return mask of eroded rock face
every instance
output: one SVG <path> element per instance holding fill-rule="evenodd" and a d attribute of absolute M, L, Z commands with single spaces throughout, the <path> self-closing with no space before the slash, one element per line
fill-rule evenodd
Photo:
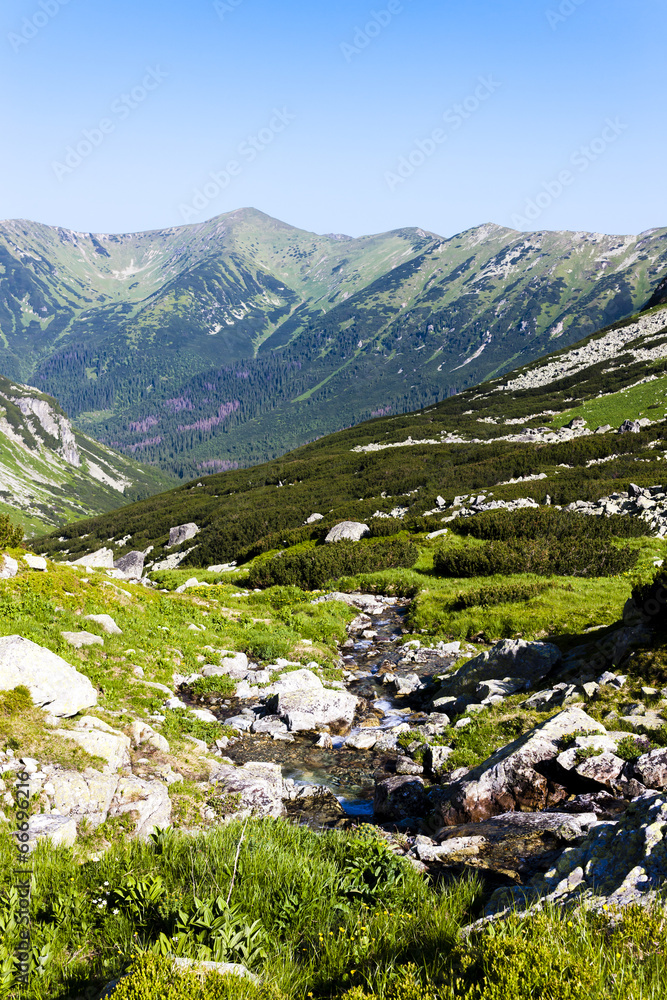
<path fill-rule="evenodd" d="M 20 685 L 28 687 L 35 704 L 46 709 L 50 714 L 59 717 L 73 716 L 97 704 L 97 693 L 90 680 L 56 654 L 18 635 L 0 637 L 0 690 L 11 690 Z"/>
<path fill-rule="evenodd" d="M 434 702 L 443 697 L 474 693 L 482 682 L 502 679 L 504 683 L 515 682 L 515 691 L 521 686 L 533 686 L 544 678 L 561 660 L 560 650 L 553 644 L 506 639 L 470 660 L 446 679 Z"/>
<path fill-rule="evenodd" d="M 534 879 L 531 886 L 497 891 L 491 898 L 486 911 L 487 915 L 502 913 L 514 906 L 521 908 L 543 901 L 565 904 L 586 899 L 595 909 L 607 905 L 623 907 L 632 904 L 646 904 L 657 898 L 667 879 L 667 800 L 661 793 L 647 792 L 635 799 L 618 822 L 598 822 L 579 846 L 566 849 L 552 869 Z"/>
<path fill-rule="evenodd" d="M 345 521 L 333 527 L 326 537 L 325 542 L 330 544 L 339 542 L 344 540 L 357 541 L 369 534 L 370 530 L 368 525 L 359 522 Z"/>
<path fill-rule="evenodd" d="M 434 805 L 434 818 L 449 826 L 486 820 L 496 815 L 512 811 L 538 811 L 557 805 L 568 797 L 568 791 L 556 781 L 545 776 L 539 766 L 548 761 L 553 761 L 561 752 L 559 741 L 563 735 L 580 730 L 591 732 L 602 732 L 602 727 L 581 709 L 569 708 L 514 741 L 471 770 L 458 781 L 432 791 L 431 798 Z"/>

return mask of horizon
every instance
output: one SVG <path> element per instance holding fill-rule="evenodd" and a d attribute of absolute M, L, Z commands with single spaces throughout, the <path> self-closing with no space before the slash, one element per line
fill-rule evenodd
<path fill-rule="evenodd" d="M 492 226 L 502 230 L 515 232 L 519 235 L 531 236 L 557 232 L 577 234 L 582 233 L 592 236 L 597 235 L 622 238 L 634 237 L 638 239 L 662 229 L 667 229 L 667 225 L 655 225 L 639 232 L 628 233 L 595 231 L 582 229 L 555 230 L 547 228 L 531 230 L 517 230 L 490 220 L 470 226 L 447 235 L 421 225 L 398 226 L 375 232 L 362 233 L 356 237 L 331 228 L 326 232 L 305 229 L 278 218 L 253 206 L 243 206 L 210 217 L 195 223 L 185 223 L 178 225 L 157 226 L 152 228 L 121 231 L 84 229 L 75 229 L 67 225 L 46 223 L 39 220 L 19 217 L 0 219 L 0 226 L 16 223 L 24 223 L 46 227 L 52 229 L 62 229 L 75 235 L 106 236 L 136 236 L 187 228 L 200 229 L 219 219 L 242 212 L 254 212 L 295 230 L 325 238 L 336 238 L 342 236 L 350 240 L 361 240 L 404 230 L 421 230 L 434 236 L 448 241 L 466 233 Z"/>

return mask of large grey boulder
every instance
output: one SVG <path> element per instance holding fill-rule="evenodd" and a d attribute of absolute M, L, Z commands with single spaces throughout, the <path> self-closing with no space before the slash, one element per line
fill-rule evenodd
<path fill-rule="evenodd" d="M 54 847 L 62 846 L 67 847 L 73 847 L 76 840 L 77 834 L 76 820 L 70 818 L 57 816 L 35 815 L 30 818 L 28 836 L 30 841 L 48 839 Z"/>
<path fill-rule="evenodd" d="M 35 705 L 45 708 L 52 715 L 59 717 L 73 716 L 97 704 L 97 693 L 90 680 L 59 656 L 29 640 L 17 635 L 0 637 L 0 690 L 11 690 L 23 684 L 29 689 Z"/>
<path fill-rule="evenodd" d="M 211 775 L 211 782 L 219 787 L 220 793 L 225 796 L 229 812 L 236 818 L 245 818 L 252 815 L 259 816 L 268 816 L 276 818 L 282 815 L 283 807 L 284 787 L 280 765 L 260 762 L 249 762 L 238 768 L 228 765 L 223 765 Z"/>
<path fill-rule="evenodd" d="M 270 710 L 281 717 L 292 732 L 305 731 L 318 731 L 327 726 L 340 731 L 348 730 L 353 720 L 358 704 L 358 698 L 346 691 L 326 689 L 316 675 L 306 669 L 284 675 L 266 691 L 273 696 L 269 702 Z"/>
<path fill-rule="evenodd" d="M 340 523 L 332 528 L 327 535 L 325 541 L 327 543 L 337 543 L 344 540 L 358 541 L 370 532 L 369 526 L 360 522 L 346 521 Z"/>
<path fill-rule="evenodd" d="M 102 637 L 86 631 L 73 632 L 64 630 L 61 634 L 67 643 L 77 649 L 88 647 L 95 645 L 104 645 L 104 641 Z"/>
<path fill-rule="evenodd" d="M 649 905 L 660 899 L 667 876 L 667 801 L 662 793 L 646 792 L 633 801 L 617 822 L 597 822 L 579 846 L 567 848 L 561 855 L 554 866 L 542 876 L 536 876 L 531 885 L 520 888 L 496 890 L 485 911 L 488 916 L 547 901 L 558 904 L 569 904 L 586 900 L 587 905 L 595 909 L 621 907 L 634 904 Z"/>
<path fill-rule="evenodd" d="M 467 662 L 453 674 L 446 678 L 434 701 L 447 696 L 456 696 L 467 693 L 473 694 L 483 681 L 502 679 L 516 681 L 518 686 L 531 687 L 543 679 L 561 660 L 560 650 L 553 644 L 520 640 L 505 639 Z"/>
<path fill-rule="evenodd" d="M 107 762 L 106 767 L 111 773 L 115 773 L 121 769 L 130 767 L 130 740 L 124 733 L 113 729 L 105 723 L 95 718 L 86 717 L 77 723 L 76 728 L 72 730 L 55 730 L 54 733 L 62 738 L 74 741 L 89 754 L 102 758 Z"/>
<path fill-rule="evenodd" d="M 636 778 L 645 786 L 650 789 L 663 790 L 667 785 L 667 748 L 658 748 L 640 757 L 634 762 L 633 771 Z"/>
<path fill-rule="evenodd" d="M 640 433 L 642 428 L 641 422 L 628 419 L 622 423 L 618 429 L 618 434 L 629 433 Z"/>
<path fill-rule="evenodd" d="M 99 568 L 108 569 L 112 569 L 114 566 L 113 550 L 105 547 L 103 547 L 92 553 L 87 554 L 74 561 L 73 565 L 91 569 Z"/>
<path fill-rule="evenodd" d="M 395 775 L 376 783 L 374 799 L 374 817 L 383 820 L 398 820 L 410 817 L 424 816 L 427 806 L 427 801 L 423 779 L 414 775 Z"/>
<path fill-rule="evenodd" d="M 143 573 L 145 556 L 144 552 L 136 551 L 132 551 L 114 562 L 114 568 L 122 573 L 128 579 L 141 579 Z"/>
<path fill-rule="evenodd" d="M 560 740 L 566 734 L 577 732 L 604 733 L 604 728 L 580 709 L 569 708 L 536 727 L 490 756 L 486 761 L 469 771 L 460 780 L 432 791 L 435 819 L 444 825 L 452 826 L 470 822 L 479 822 L 507 812 L 544 810 L 565 800 L 568 795 L 566 788 L 543 774 L 541 765 L 556 758 L 561 752 Z"/>
<path fill-rule="evenodd" d="M 170 528 L 169 539 L 169 543 L 165 547 L 166 549 L 178 546 L 195 537 L 201 530 L 196 523 L 192 522 Z"/>

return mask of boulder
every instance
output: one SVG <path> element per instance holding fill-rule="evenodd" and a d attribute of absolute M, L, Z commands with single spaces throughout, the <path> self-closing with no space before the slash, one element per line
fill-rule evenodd
<path fill-rule="evenodd" d="M 667 799 L 658 792 L 646 792 L 629 804 L 626 811 L 617 821 L 596 823 L 579 846 L 567 848 L 560 856 L 554 866 L 542 876 L 537 875 L 530 886 L 498 890 L 493 894 L 485 912 L 489 916 L 548 902 L 567 905 L 585 900 L 590 907 L 598 910 L 635 904 L 648 905 L 659 900 L 667 877 Z"/>
<path fill-rule="evenodd" d="M 406 818 L 419 817 L 425 814 L 427 807 L 427 799 L 423 779 L 414 775 L 396 775 L 377 782 L 375 787 L 374 804 L 374 815 L 377 819 L 386 820 L 400 820 Z"/>
<path fill-rule="evenodd" d="M 114 562 L 114 568 L 122 573 L 128 579 L 141 579 L 143 574 L 145 557 L 144 552 L 136 551 L 132 551 Z"/>
<path fill-rule="evenodd" d="M 650 789 L 660 790 L 667 787 L 667 749 L 659 748 L 639 757 L 634 763 L 633 768 L 634 776 L 645 786 Z"/>
<path fill-rule="evenodd" d="M 167 785 L 161 781 L 151 781 L 128 775 L 119 779 L 113 802 L 109 812 L 110 818 L 131 814 L 135 819 L 135 836 L 146 840 L 155 829 L 169 826 L 171 818 L 171 801 L 169 797 Z"/>
<path fill-rule="evenodd" d="M 543 763 L 554 761 L 561 751 L 559 743 L 562 736 L 576 731 L 601 732 L 603 728 L 579 708 L 568 708 L 494 753 L 485 761 L 451 784 L 434 789 L 431 795 L 434 808 L 434 818 L 444 825 L 451 826 L 469 822 L 479 822 L 510 811 L 538 811 L 558 804 L 567 798 L 568 791 L 555 780 L 543 774 Z"/>
<path fill-rule="evenodd" d="M 618 429 L 618 434 L 631 433 L 640 433 L 642 428 L 640 421 L 635 421 L 628 419 L 623 422 Z"/>
<path fill-rule="evenodd" d="M 248 673 L 249 669 L 248 659 L 246 653 L 223 650 L 221 658 L 220 665 L 208 664 L 203 667 L 201 672 L 203 676 L 212 676 L 227 675 L 235 679 L 244 679 Z"/>
<path fill-rule="evenodd" d="M 113 773 L 121 769 L 130 767 L 130 739 L 120 731 L 95 727 L 82 727 L 75 730 L 54 730 L 54 734 L 64 739 L 72 740 L 88 753 L 106 760 L 108 769 Z"/>
<path fill-rule="evenodd" d="M 45 572 L 47 571 L 47 562 L 45 558 L 31 554 L 26 554 L 23 558 L 24 562 L 28 565 L 28 567 L 36 571 Z"/>
<path fill-rule="evenodd" d="M 93 569 L 99 568 L 106 569 L 114 569 L 113 549 L 103 547 L 91 553 L 85 555 L 74 561 L 73 565 Z"/>
<path fill-rule="evenodd" d="M 228 765 L 223 765 L 210 776 L 211 783 L 220 786 L 220 792 L 227 796 L 238 796 L 238 801 L 231 810 L 236 818 L 244 818 L 251 815 L 277 817 L 282 816 L 284 789 L 281 769 L 279 764 L 256 762 L 249 762 L 238 768 Z"/>
<path fill-rule="evenodd" d="M 135 746 L 138 747 L 145 743 L 164 753 L 169 753 L 170 746 L 167 740 L 162 734 L 158 733 L 148 724 L 139 720 L 135 720 L 132 724 L 131 729 L 132 740 Z"/>
<path fill-rule="evenodd" d="M 310 525 L 316 523 L 321 520 L 325 517 L 319 513 L 314 513 L 303 523 L 306 525 Z"/>
<path fill-rule="evenodd" d="M 327 535 L 325 539 L 325 543 L 337 543 L 344 540 L 358 541 L 370 533 L 369 527 L 365 524 L 358 522 L 346 521 L 340 523 L 332 528 Z"/>
<path fill-rule="evenodd" d="M 48 784 L 44 786 L 51 808 L 57 810 L 63 817 L 86 818 L 92 827 L 97 827 L 106 820 L 110 808 L 117 788 L 119 779 L 116 774 L 103 774 L 92 768 L 86 768 L 82 773 L 75 771 L 59 770 L 50 776 Z"/>
<path fill-rule="evenodd" d="M 63 659 L 50 651 L 18 635 L 0 637 L 0 690 L 11 690 L 22 684 L 29 689 L 35 704 L 46 709 L 52 716 L 63 717 L 73 716 L 97 704 L 97 692 L 88 678 L 81 674 Z"/>
<path fill-rule="evenodd" d="M 300 669 L 283 674 L 264 690 L 265 696 L 277 695 L 281 695 L 293 692 L 304 691 L 319 691 L 323 690 L 323 685 L 318 676 L 308 669 Z"/>
<path fill-rule="evenodd" d="M 10 556 L 4 553 L 0 560 L 0 579 L 10 579 L 16 576 L 18 572 L 18 562 Z"/>
<path fill-rule="evenodd" d="M 104 645 L 104 641 L 102 637 L 91 633 L 87 631 L 73 632 L 64 630 L 61 634 L 67 643 L 77 649 L 97 645 Z"/>
<path fill-rule="evenodd" d="M 100 614 L 98 615 L 89 615 L 85 616 L 85 620 L 94 622 L 100 625 L 106 634 L 121 635 L 122 631 L 111 616 L 107 614 Z"/>
<path fill-rule="evenodd" d="M 303 816 L 319 824 L 334 822 L 342 818 L 346 815 L 344 808 L 338 800 L 332 790 L 325 786 L 313 785 L 289 786 L 286 781 L 284 804 L 286 813 L 290 816 Z"/>
<path fill-rule="evenodd" d="M 472 694 L 482 682 L 504 678 L 519 682 L 524 687 L 531 687 L 544 678 L 561 660 L 560 650 L 552 644 L 520 640 L 505 639 L 472 659 L 444 680 L 443 685 L 434 700 L 438 700 L 447 696 L 456 696 L 467 693 Z"/>
<path fill-rule="evenodd" d="M 309 731 L 318 731 L 326 726 L 339 731 L 346 731 L 352 723 L 359 700 L 347 691 L 337 691 L 326 689 L 321 686 L 277 693 L 270 703 L 270 708 L 285 721 L 292 732 Z"/>
<path fill-rule="evenodd" d="M 366 729 L 348 738 L 345 742 L 345 747 L 357 750 L 370 750 L 376 745 L 378 738 L 378 733 L 372 729 Z"/>
<path fill-rule="evenodd" d="M 195 523 L 191 522 L 182 525 L 170 528 L 169 537 L 169 542 L 165 549 L 176 547 L 194 538 L 201 530 Z"/>

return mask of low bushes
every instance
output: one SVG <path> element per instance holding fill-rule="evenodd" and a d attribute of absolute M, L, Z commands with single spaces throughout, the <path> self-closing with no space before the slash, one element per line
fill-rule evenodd
<path fill-rule="evenodd" d="M 616 575 L 634 568 L 639 558 L 639 553 L 627 547 L 619 548 L 593 540 L 581 540 L 575 544 L 570 540 L 551 540 L 544 537 L 520 542 L 491 541 L 482 546 L 471 548 L 442 549 L 435 554 L 434 568 L 437 575 L 455 578 L 466 578 L 529 573 L 544 576 L 553 575 L 595 577 Z"/>
<path fill-rule="evenodd" d="M 5 548 L 13 548 L 18 547 L 22 543 L 24 536 L 23 528 L 16 526 L 10 521 L 9 516 L 0 514 L 0 547 Z"/>
<path fill-rule="evenodd" d="M 500 510 L 487 511 L 468 518 L 458 519 L 451 524 L 452 530 L 460 535 L 486 540 L 506 541 L 544 538 L 588 541 L 592 539 L 607 540 L 613 537 L 622 538 L 646 537 L 651 535 L 651 528 L 647 523 L 637 518 L 619 515 L 606 516 L 594 516 L 562 511 L 552 507 L 518 509 L 514 511 Z"/>
<path fill-rule="evenodd" d="M 343 576 L 394 568 L 409 568 L 416 562 L 419 553 L 416 547 L 408 541 L 393 539 L 384 542 L 343 542 L 302 552 L 282 554 L 251 568 L 247 582 L 250 588 L 264 588 L 274 586 L 297 586 L 305 590 L 320 589 L 330 580 Z"/>
<path fill-rule="evenodd" d="M 452 611 L 459 611 L 474 607 L 490 607 L 502 604 L 526 601 L 538 596 L 548 589 L 548 584 L 535 582 L 529 583 L 523 583 L 519 581 L 509 581 L 509 582 L 496 585 L 490 585 L 466 592 L 459 593 L 450 606 Z"/>

